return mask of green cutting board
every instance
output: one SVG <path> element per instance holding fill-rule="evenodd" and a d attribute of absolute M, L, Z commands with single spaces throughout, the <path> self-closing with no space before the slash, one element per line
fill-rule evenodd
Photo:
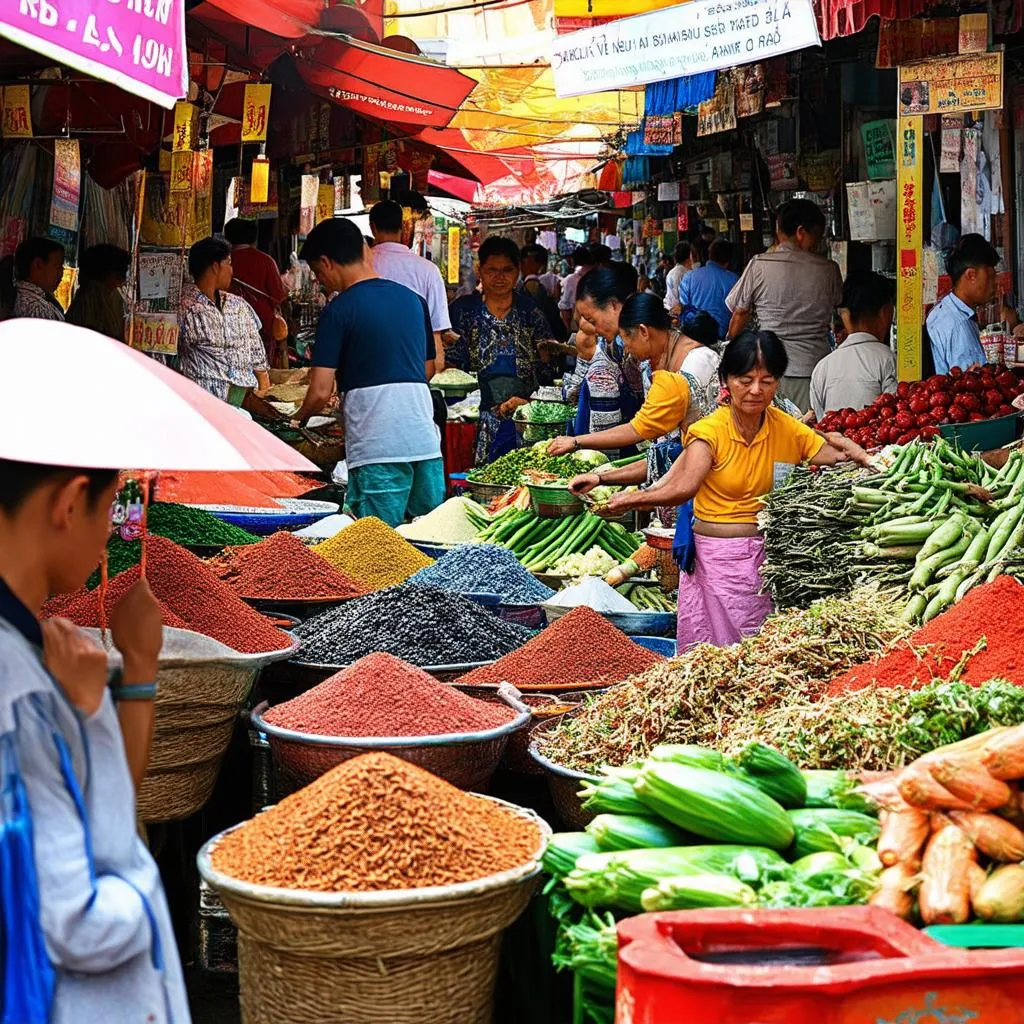
<path fill-rule="evenodd" d="M 1024 924 L 996 924 L 973 923 L 961 925 L 935 925 L 924 929 L 924 934 L 947 946 L 972 949 L 993 948 L 1024 947 Z"/>

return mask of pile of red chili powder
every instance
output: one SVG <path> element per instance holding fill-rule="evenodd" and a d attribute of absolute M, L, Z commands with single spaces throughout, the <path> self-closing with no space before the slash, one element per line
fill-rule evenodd
<path fill-rule="evenodd" d="M 666 659 L 637 644 L 602 616 L 586 606 L 579 606 L 544 629 L 523 646 L 489 665 L 478 668 L 459 678 L 458 683 L 473 684 L 509 682 L 521 689 L 542 690 L 546 688 L 602 682 L 619 682 Z"/>
<path fill-rule="evenodd" d="M 242 598 L 307 601 L 351 598 L 368 594 L 369 588 L 345 575 L 312 551 L 294 534 L 281 531 L 256 544 L 232 547 L 208 562 L 209 567 Z"/>
<path fill-rule="evenodd" d="M 294 699 L 270 709 L 263 718 L 272 725 L 315 735 L 350 737 L 385 736 L 420 736 L 480 732 L 492 729 L 511 721 L 516 713 L 511 707 L 472 698 L 435 679 L 424 671 L 390 654 L 378 652 L 367 656 Z"/>
<path fill-rule="evenodd" d="M 264 886 L 327 892 L 401 890 L 471 881 L 520 867 L 538 855 L 542 837 L 536 824 L 507 807 L 461 791 L 423 769 L 385 753 L 375 752 L 347 760 L 304 788 L 222 837 L 211 851 L 212 866 L 229 876 Z"/>
<path fill-rule="evenodd" d="M 147 562 L 146 577 L 164 612 L 164 624 L 205 634 L 242 653 L 259 653 L 280 650 L 291 643 L 290 638 L 240 599 L 227 584 L 221 581 L 200 558 L 166 538 L 151 534 L 147 539 Z M 54 599 L 43 608 L 43 616 L 63 616 L 83 627 L 100 627 L 100 593 L 98 589 Z M 139 579 L 140 569 L 136 566 L 120 574 L 110 581 L 107 588 L 106 606 L 108 617 L 111 610 Z"/>
<path fill-rule="evenodd" d="M 183 504 L 229 505 L 258 508 L 280 508 L 277 497 L 296 497 L 315 487 L 315 482 L 310 482 L 295 474 L 284 472 L 270 472 L 264 473 L 247 471 L 233 473 L 195 472 L 183 473 L 163 472 L 158 475 L 154 490 L 159 501 Z"/>
<path fill-rule="evenodd" d="M 928 684 L 934 679 L 945 678 L 965 658 L 965 665 L 960 680 L 975 686 L 999 677 L 1024 687 L 1024 587 L 1011 577 L 1000 576 L 993 582 L 974 588 L 957 604 L 928 623 L 886 655 L 851 669 L 831 682 L 828 693 L 832 695 L 863 688 L 873 683 L 882 687 L 896 686 L 915 689 Z M 984 647 L 976 653 L 970 654 L 983 639 Z"/>

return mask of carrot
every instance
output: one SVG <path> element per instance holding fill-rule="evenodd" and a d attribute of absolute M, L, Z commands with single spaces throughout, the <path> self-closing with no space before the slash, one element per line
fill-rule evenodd
<path fill-rule="evenodd" d="M 916 763 L 930 764 L 936 761 L 951 756 L 968 760 L 979 761 L 989 743 L 996 737 L 1008 731 L 1009 727 L 997 727 L 988 731 L 970 736 L 960 741 L 936 749 L 922 756 Z"/>
<path fill-rule="evenodd" d="M 994 778 L 1005 781 L 1024 778 L 1024 725 L 1019 725 L 990 738 L 984 749 L 981 759 L 982 764 Z"/>
<path fill-rule="evenodd" d="M 1012 793 L 1006 783 L 995 779 L 982 767 L 961 759 L 950 757 L 932 762 L 928 767 L 933 778 L 956 798 L 967 803 L 972 810 L 986 811 L 1007 805 L 1012 798 Z"/>
<path fill-rule="evenodd" d="M 993 814 L 971 812 L 949 811 L 949 818 L 975 845 L 982 854 L 1002 863 L 1017 862 L 1024 860 L 1024 833 L 1008 821 Z"/>
<path fill-rule="evenodd" d="M 970 886 L 968 866 L 976 861 L 975 847 L 959 828 L 950 826 L 942 828 L 932 836 L 926 847 L 922 861 L 921 884 L 918 895 L 920 913 L 924 924 L 963 924 L 970 918 Z"/>
<path fill-rule="evenodd" d="M 883 825 L 877 845 L 877 853 L 883 865 L 889 867 L 901 864 L 916 871 L 919 867 L 922 850 L 929 836 L 931 825 L 928 813 L 913 807 L 906 806 L 904 810 L 889 812 Z"/>
<path fill-rule="evenodd" d="M 989 876 L 973 901 L 974 911 L 980 919 L 987 921 L 1010 923 L 1019 921 L 1024 915 L 1024 867 L 1016 864 L 1000 866 Z"/>
<path fill-rule="evenodd" d="M 888 868 L 881 873 L 878 888 L 868 901 L 870 905 L 886 909 L 905 920 L 912 918 L 914 902 L 912 890 L 916 884 L 916 872 L 902 863 Z"/>
<path fill-rule="evenodd" d="M 888 810 L 897 808 L 903 801 L 899 794 L 897 786 L 900 772 L 887 772 L 885 773 L 874 773 L 877 777 L 868 781 L 864 781 L 856 788 L 855 792 L 868 798 L 878 805 L 880 809 Z"/>
<path fill-rule="evenodd" d="M 1010 822 L 1020 829 L 1024 830 L 1024 796 L 1015 782 L 1008 782 L 1007 784 L 1011 792 L 1011 800 L 1005 805 L 995 809 L 994 813 Z"/>
<path fill-rule="evenodd" d="M 905 769 L 900 776 L 898 787 L 901 797 L 911 806 L 925 810 L 959 809 L 964 810 L 974 809 L 971 804 L 959 800 L 932 776 L 927 767 L 918 760 Z"/>

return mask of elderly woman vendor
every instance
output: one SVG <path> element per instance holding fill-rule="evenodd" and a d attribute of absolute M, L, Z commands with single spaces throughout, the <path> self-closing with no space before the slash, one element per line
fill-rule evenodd
<path fill-rule="evenodd" d="M 680 650 L 702 641 L 725 647 L 758 630 L 771 609 L 771 599 L 762 593 L 759 569 L 764 559 L 763 540 L 756 525 L 763 498 L 797 464 L 831 465 L 850 457 L 866 462 L 863 451 L 839 447 L 799 421 L 773 407 L 772 402 L 789 363 L 784 346 L 772 332 L 744 333 L 728 344 L 718 369 L 730 401 L 688 428 L 685 451 L 663 478 L 643 492 L 615 494 L 601 514 L 617 517 L 625 511 L 694 501 L 696 560 L 693 574 L 681 576 L 678 618 L 678 642 Z"/>

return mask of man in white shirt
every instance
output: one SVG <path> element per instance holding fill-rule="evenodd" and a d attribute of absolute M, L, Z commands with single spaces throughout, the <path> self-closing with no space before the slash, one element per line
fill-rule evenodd
<path fill-rule="evenodd" d="M 443 350 L 441 334 L 451 329 L 446 290 L 439 268 L 429 260 L 415 254 L 401 241 L 403 217 L 402 207 L 396 201 L 387 200 L 376 203 L 370 210 L 369 218 L 374 244 L 371 250 L 374 268 L 379 277 L 404 285 L 420 296 L 427 304 L 437 352 L 437 372 L 442 369 Z"/>
<path fill-rule="evenodd" d="M 664 303 L 665 309 L 673 315 L 679 315 L 681 310 L 680 295 L 680 286 L 685 277 L 694 267 L 692 252 L 690 243 L 686 241 L 680 241 L 674 246 L 673 256 L 675 264 L 668 273 L 666 279 L 666 293 Z"/>
<path fill-rule="evenodd" d="M 888 342 L 894 313 L 894 287 L 891 281 L 878 273 L 864 272 L 849 277 L 845 284 L 839 311 L 848 334 L 836 350 L 818 362 L 811 375 L 810 390 L 811 405 L 817 418 L 821 418 L 828 412 L 849 408 L 860 410 L 870 405 L 884 392 L 894 392 L 897 386 L 896 361 Z"/>

